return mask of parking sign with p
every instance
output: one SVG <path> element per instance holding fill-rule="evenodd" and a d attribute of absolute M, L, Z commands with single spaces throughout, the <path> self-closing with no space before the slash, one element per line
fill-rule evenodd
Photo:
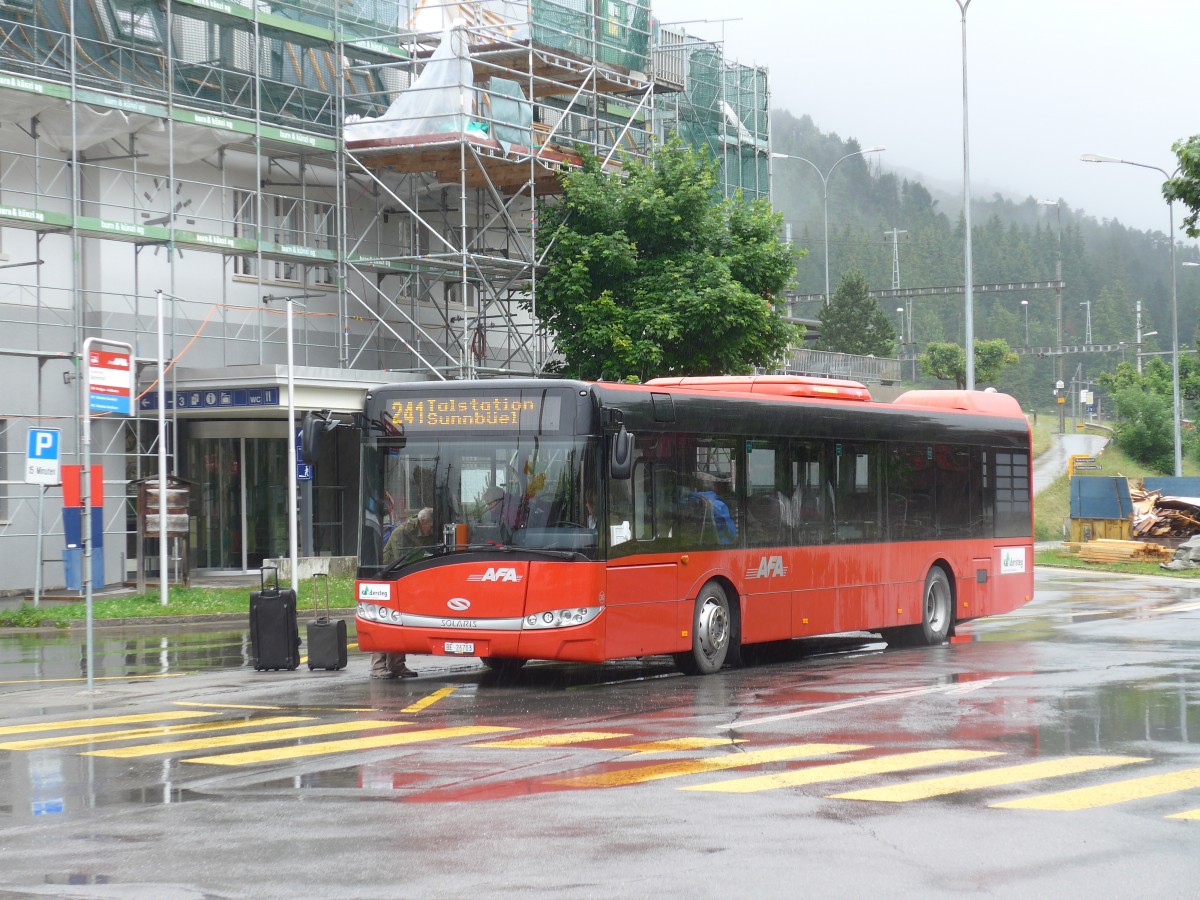
<path fill-rule="evenodd" d="M 25 484 L 56 485 L 61 483 L 60 431 L 56 429 L 30 429 L 28 434 Z"/>

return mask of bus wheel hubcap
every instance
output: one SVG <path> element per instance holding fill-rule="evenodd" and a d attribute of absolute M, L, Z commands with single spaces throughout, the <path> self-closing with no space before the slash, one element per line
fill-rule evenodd
<path fill-rule="evenodd" d="M 928 590 L 926 600 L 926 619 L 931 630 L 940 634 L 945 628 L 948 611 L 948 598 L 939 584 L 935 583 Z"/>
<path fill-rule="evenodd" d="M 728 612 L 722 604 L 711 598 L 705 600 L 699 614 L 698 629 L 698 639 L 701 650 L 707 657 L 712 658 L 722 649 L 728 640 L 729 628 L 729 621 Z"/>

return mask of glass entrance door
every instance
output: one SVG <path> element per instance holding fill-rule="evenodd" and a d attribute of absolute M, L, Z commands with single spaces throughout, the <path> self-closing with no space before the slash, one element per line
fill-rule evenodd
<path fill-rule="evenodd" d="M 193 482 L 199 498 L 196 528 L 192 543 L 193 567 L 199 569 L 258 569 L 265 559 L 288 555 L 288 531 L 286 487 L 287 447 L 282 439 L 247 437 L 196 437 L 186 442 L 184 477 Z"/>

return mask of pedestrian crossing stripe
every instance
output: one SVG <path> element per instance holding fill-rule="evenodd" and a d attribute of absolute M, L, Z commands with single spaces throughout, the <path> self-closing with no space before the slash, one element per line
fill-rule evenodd
<path fill-rule="evenodd" d="M 1174 792 L 1200 787 L 1200 768 L 1193 768 L 1169 773 L 1119 781 L 1093 787 L 1077 789 L 991 804 L 994 808 L 1027 809 L 1053 811 L 1071 811 L 1100 808 L 1140 799 L 1146 799 Z"/>
<path fill-rule="evenodd" d="M 478 743 L 469 746 L 475 747 L 522 749 L 564 746 L 629 737 L 629 733 L 599 732 L 570 732 L 540 735 L 531 737 Z"/>
<path fill-rule="evenodd" d="M 629 767 L 607 772 L 551 781 L 553 785 L 572 787 L 615 787 L 680 776 L 717 771 L 783 761 L 824 756 L 870 749 L 870 745 L 850 744 L 814 744 L 787 745 L 762 750 L 730 753 L 725 755 L 661 763 L 645 766 Z"/>
<path fill-rule="evenodd" d="M 279 729 L 230 735 L 225 735 L 181 741 L 148 744 L 86 752 L 81 755 L 114 758 L 135 758 L 154 755 L 163 755 L 247 744 L 285 741 L 303 737 L 309 737 L 407 725 L 412 723 L 387 720 L 360 720 L 355 721 Z"/>
<path fill-rule="evenodd" d="M 1106 769 L 1118 766 L 1150 761 L 1149 759 L 1118 756 L 1092 756 L 1057 759 L 930 779 L 906 782 L 892 786 L 866 789 L 831 795 L 831 799 L 842 799 L 893 802 L 905 802 L 970 791 Z"/>
<path fill-rule="evenodd" d="M 944 749 L 898 754 L 851 762 L 815 766 L 784 772 L 683 787 L 679 790 L 733 793 L 746 793 L 849 779 L 936 766 L 1003 755 L 999 752 Z"/>
<path fill-rule="evenodd" d="M 405 714 L 413 714 L 422 711 L 435 703 L 448 696 L 458 689 L 458 686 L 450 686 L 438 690 L 402 709 L 401 712 Z"/>
<path fill-rule="evenodd" d="M 612 748 L 616 751 L 630 753 L 647 754 L 705 749 L 721 746 L 731 746 L 737 744 L 745 743 L 744 739 L 696 737 L 675 738 L 627 746 Z"/>
<path fill-rule="evenodd" d="M 0 743 L 0 750 L 25 751 L 58 748 L 145 738 L 232 730 L 307 721 L 312 721 L 312 717 L 294 716 L 276 716 L 257 719 L 246 719 L 213 723 L 209 722 L 179 725 L 166 725 L 154 727 L 119 731 L 75 734 Z"/>
<path fill-rule="evenodd" d="M 186 711 L 176 711 L 112 716 L 6 726 L 0 726 L 0 735 L 28 734 L 49 731 L 127 724 L 133 724 L 166 720 L 211 717 L 218 714 L 214 712 Z"/>
<path fill-rule="evenodd" d="M 357 738 L 289 746 L 277 748 L 183 759 L 184 763 L 237 766 L 263 762 L 274 762 L 347 752 L 353 752 L 399 746 L 421 742 L 516 730 L 497 726 L 464 726 L 404 732 L 396 732 Z"/>
<path fill-rule="evenodd" d="M 1166 817 L 1170 819 L 1193 820 L 1200 820 L 1200 809 L 1195 809 L 1173 814 Z"/>

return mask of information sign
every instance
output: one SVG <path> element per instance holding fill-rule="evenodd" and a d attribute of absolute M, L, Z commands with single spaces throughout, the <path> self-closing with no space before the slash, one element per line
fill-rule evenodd
<path fill-rule="evenodd" d="M 87 380 L 89 400 L 89 409 L 93 412 L 104 412 L 130 416 L 132 412 L 133 374 L 130 353 L 93 349 L 88 352 L 87 367 Z"/>

